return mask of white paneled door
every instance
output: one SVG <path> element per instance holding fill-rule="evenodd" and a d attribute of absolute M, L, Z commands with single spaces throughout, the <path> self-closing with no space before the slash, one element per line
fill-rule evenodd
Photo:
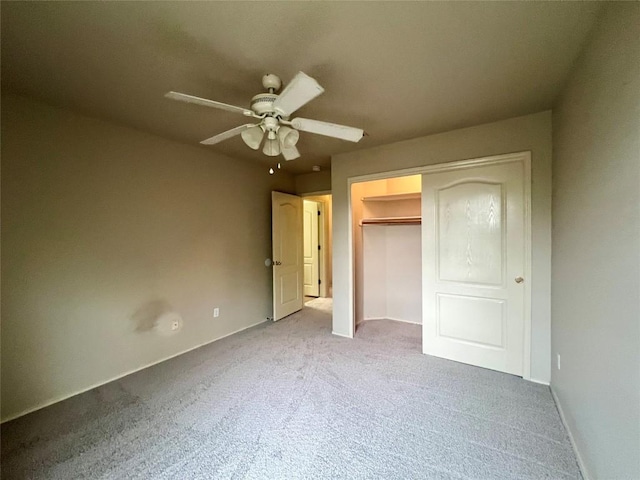
<path fill-rule="evenodd" d="M 320 293 L 319 254 L 319 206 L 318 202 L 307 200 L 303 200 L 303 246 L 304 268 L 304 295 L 318 297 Z"/>
<path fill-rule="evenodd" d="M 422 199 L 423 205 L 422 239 L 423 245 L 423 353 L 517 375 L 523 375 L 524 315 L 525 290 L 524 285 L 525 233 L 525 175 L 523 162 L 516 161 L 506 163 L 428 174 L 423 175 Z"/>
<path fill-rule="evenodd" d="M 272 192 L 272 220 L 273 304 L 274 322 L 301 309 L 303 305 L 303 242 L 302 233 L 303 205 L 301 197 L 278 192 Z"/>

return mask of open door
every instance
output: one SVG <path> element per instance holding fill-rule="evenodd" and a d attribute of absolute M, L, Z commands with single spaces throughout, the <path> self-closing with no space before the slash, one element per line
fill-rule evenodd
<path fill-rule="evenodd" d="M 524 272 L 525 248 L 525 162 L 518 161 L 506 163 L 423 175 L 423 353 L 517 375 L 523 375 L 525 286 Z"/>
<path fill-rule="evenodd" d="M 303 230 L 302 226 L 303 216 L 303 205 L 302 198 L 297 196 L 278 192 L 272 192 L 272 215 L 273 307 L 274 322 L 303 308 Z"/>
<path fill-rule="evenodd" d="M 320 207 L 318 202 L 309 200 L 304 200 L 303 233 L 304 279 L 304 295 L 316 297 L 320 296 L 320 264 L 319 259 L 320 255 L 319 228 Z"/>

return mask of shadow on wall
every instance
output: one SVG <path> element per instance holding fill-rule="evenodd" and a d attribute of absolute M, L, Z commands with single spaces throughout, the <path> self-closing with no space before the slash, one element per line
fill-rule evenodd
<path fill-rule="evenodd" d="M 148 302 L 141 307 L 131 316 L 131 320 L 135 328 L 135 332 L 139 333 L 153 331 L 156 325 L 156 321 L 164 315 L 172 311 L 172 307 L 167 301 L 158 299 Z"/>

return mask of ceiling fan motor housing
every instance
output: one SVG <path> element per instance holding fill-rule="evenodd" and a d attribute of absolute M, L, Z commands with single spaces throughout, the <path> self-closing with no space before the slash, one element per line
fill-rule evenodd
<path fill-rule="evenodd" d="M 251 108 L 256 114 L 260 115 L 273 112 L 273 105 L 274 101 L 278 98 L 278 94 L 268 93 L 263 93 L 254 96 L 251 101 Z"/>

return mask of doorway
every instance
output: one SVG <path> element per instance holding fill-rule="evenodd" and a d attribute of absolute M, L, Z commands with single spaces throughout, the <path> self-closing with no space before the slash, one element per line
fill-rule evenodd
<path fill-rule="evenodd" d="M 272 258 L 266 260 L 265 265 L 272 268 L 273 304 L 273 320 L 277 321 L 302 309 L 309 300 L 332 297 L 332 207 L 330 194 L 317 194 L 305 196 L 306 200 L 299 196 L 280 192 L 272 191 Z M 310 272 L 311 280 L 305 278 L 305 257 L 313 257 L 316 263 L 315 270 Z M 310 296 L 305 296 L 305 283 L 309 285 L 316 282 L 313 278 L 317 278 L 317 289 L 307 291 Z M 305 213 L 305 202 L 309 207 Z M 326 307 L 326 302 L 320 302 Z"/>
<path fill-rule="evenodd" d="M 330 298 L 332 294 L 332 283 L 331 279 L 332 263 L 332 237 L 331 233 L 332 225 L 332 212 L 331 203 L 332 199 L 330 194 L 303 196 L 304 213 L 303 228 L 304 248 L 304 289 L 305 303 L 315 298 Z"/>
<path fill-rule="evenodd" d="M 420 325 L 422 320 L 421 261 L 421 175 L 411 175 L 374 180 L 352 184 L 351 190 L 355 269 L 356 301 L 356 331 L 361 323 L 373 320 L 389 320 Z"/>
<path fill-rule="evenodd" d="M 363 260 L 357 249 L 362 242 L 361 228 L 357 223 L 358 216 L 362 217 L 362 199 L 355 187 L 364 182 L 384 180 L 402 175 L 420 175 L 422 179 L 421 195 L 422 235 L 421 258 L 423 353 L 523 376 L 530 380 L 531 362 L 531 156 L 530 151 L 471 160 L 459 161 L 349 178 L 349 216 L 350 220 L 349 263 L 353 278 L 349 299 L 352 309 L 347 312 L 353 337 L 357 323 L 364 318 L 363 289 L 360 281 L 363 277 Z M 469 272 L 469 264 L 482 267 L 483 272 Z M 446 173 L 449 177 L 439 177 L 444 183 L 439 184 L 438 175 Z"/>

